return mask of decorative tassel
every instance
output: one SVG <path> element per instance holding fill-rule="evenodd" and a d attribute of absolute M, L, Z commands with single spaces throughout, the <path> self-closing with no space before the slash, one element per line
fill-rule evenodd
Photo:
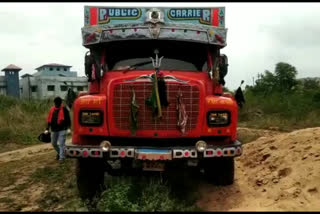
<path fill-rule="evenodd" d="M 167 99 L 167 95 L 166 84 L 164 79 L 161 74 L 160 76 L 159 74 L 158 83 L 159 95 L 160 99 L 160 103 L 165 107 L 166 107 L 170 104 L 169 103 Z"/>
<path fill-rule="evenodd" d="M 138 111 L 139 106 L 137 105 L 136 100 L 136 96 L 134 91 L 132 88 L 132 94 L 131 107 L 130 111 L 131 109 L 129 121 L 130 121 L 130 127 L 131 135 L 135 136 L 136 135 L 136 131 L 138 127 L 137 119 Z"/>
<path fill-rule="evenodd" d="M 157 78 L 153 73 L 152 78 L 152 80 L 153 84 L 151 97 L 147 98 L 146 103 L 147 106 L 151 106 L 153 115 L 155 117 L 161 118 L 162 116 L 161 108 L 161 104 L 159 96 L 158 82 Z"/>
<path fill-rule="evenodd" d="M 186 112 L 185 105 L 186 104 L 182 103 L 182 95 L 181 93 L 177 95 L 177 103 L 176 108 L 178 116 L 178 120 L 177 125 L 180 130 L 183 133 L 181 134 L 185 134 L 185 131 L 188 119 L 188 116 Z"/>

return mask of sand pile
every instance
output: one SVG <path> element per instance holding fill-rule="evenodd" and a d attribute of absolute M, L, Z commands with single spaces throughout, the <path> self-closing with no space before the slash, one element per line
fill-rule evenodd
<path fill-rule="evenodd" d="M 215 210 L 248 210 L 252 211 L 256 210 L 277 211 L 320 211 L 320 128 L 309 128 L 288 133 L 265 137 L 261 137 L 250 143 L 244 145 L 244 152 L 242 156 L 236 159 L 236 179 L 234 185 L 226 187 L 215 187 L 206 184 L 201 188 L 202 197 L 199 201 L 198 205 L 208 210 L 214 211 Z"/>

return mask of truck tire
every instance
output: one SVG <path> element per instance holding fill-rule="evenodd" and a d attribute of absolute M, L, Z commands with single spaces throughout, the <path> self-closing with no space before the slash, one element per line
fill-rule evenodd
<path fill-rule="evenodd" d="M 77 160 L 76 165 L 76 175 L 78 191 L 80 196 L 82 200 L 88 200 L 91 202 L 94 198 L 95 196 L 99 196 L 105 188 L 104 183 L 104 170 L 103 163 L 101 160 L 97 159 L 85 159 L 81 158 Z"/>
<path fill-rule="evenodd" d="M 214 158 L 212 159 L 206 160 L 204 168 L 206 177 L 208 178 L 210 182 L 212 182 L 217 185 L 222 186 L 230 185 L 234 183 L 234 158 Z"/>

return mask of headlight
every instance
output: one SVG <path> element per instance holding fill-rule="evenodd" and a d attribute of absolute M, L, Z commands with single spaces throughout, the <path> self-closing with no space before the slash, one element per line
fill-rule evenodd
<path fill-rule="evenodd" d="M 103 122 L 103 115 L 101 111 L 97 110 L 83 110 L 81 111 L 80 112 L 79 121 L 81 125 L 86 126 L 98 126 L 102 124 Z"/>
<path fill-rule="evenodd" d="M 230 123 L 230 113 L 226 111 L 209 111 L 207 115 L 207 122 L 208 126 L 228 126 Z"/>

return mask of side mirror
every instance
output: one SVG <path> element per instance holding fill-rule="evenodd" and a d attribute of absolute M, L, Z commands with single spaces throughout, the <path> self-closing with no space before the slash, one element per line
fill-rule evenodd
<path fill-rule="evenodd" d="M 85 66 L 85 75 L 88 77 L 88 81 L 91 82 L 92 80 L 92 65 L 94 62 L 94 60 L 92 56 L 90 55 L 89 54 L 90 51 L 88 51 L 85 56 L 85 60 L 84 58 L 85 64 L 84 62 Z"/>
<path fill-rule="evenodd" d="M 96 79 L 100 79 L 101 77 L 101 65 L 97 63 L 95 57 L 91 53 L 89 54 L 88 55 L 89 51 L 88 51 L 85 56 L 85 74 L 88 78 L 88 81 L 91 82 Z M 95 78 L 92 78 L 93 77 Z"/>
<path fill-rule="evenodd" d="M 222 54 L 221 56 L 220 54 L 219 63 L 219 79 L 220 79 L 219 83 L 223 85 L 225 85 L 224 77 L 227 75 L 228 71 L 228 57 L 226 55 Z"/>
<path fill-rule="evenodd" d="M 222 54 L 220 57 L 220 72 L 223 77 L 225 77 L 227 75 L 228 71 L 228 64 L 229 66 L 228 61 L 228 57 L 226 55 Z"/>

